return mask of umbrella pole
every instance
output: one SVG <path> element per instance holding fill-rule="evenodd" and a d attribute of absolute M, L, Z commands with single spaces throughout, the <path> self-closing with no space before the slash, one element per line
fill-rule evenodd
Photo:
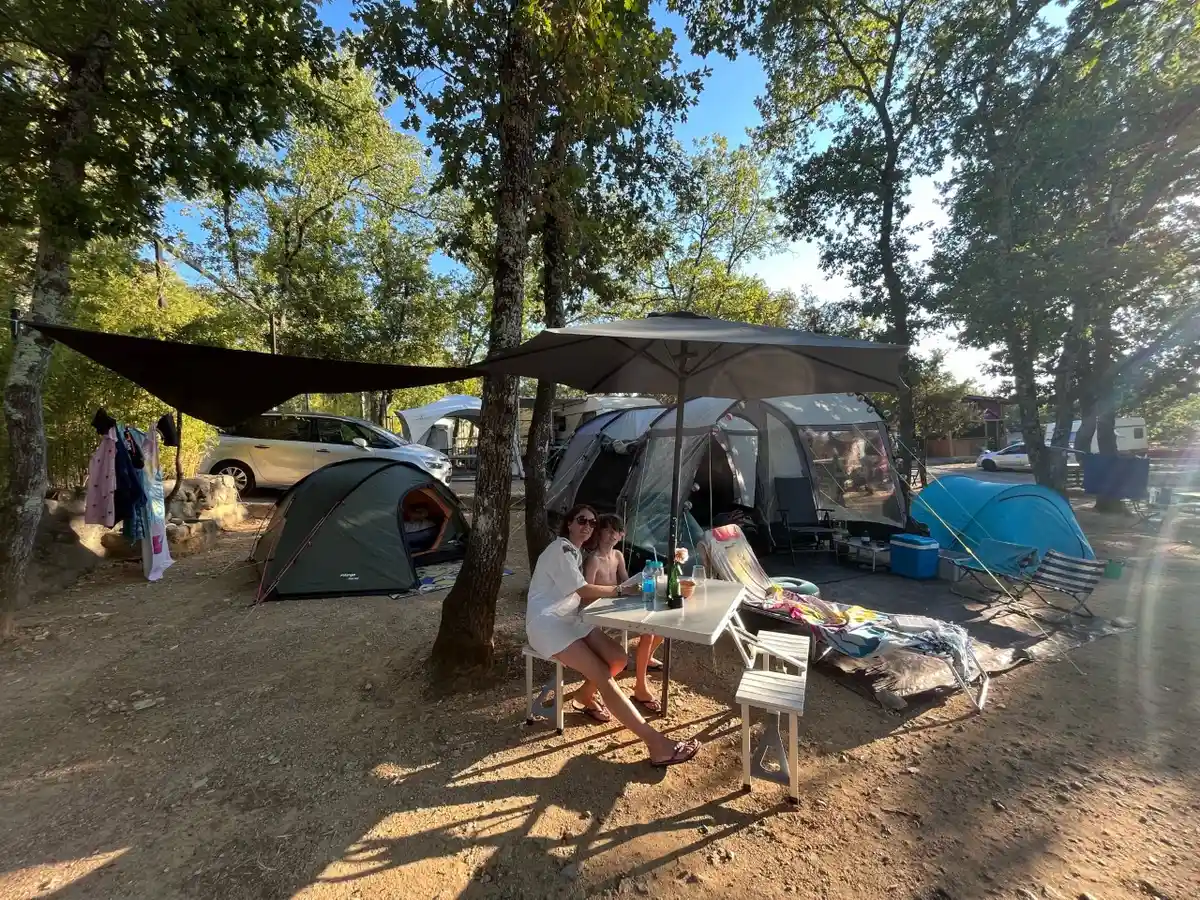
<path fill-rule="evenodd" d="M 676 416 L 673 455 L 673 472 L 671 506 L 669 524 L 667 563 L 673 565 L 678 538 L 680 495 L 681 442 L 684 429 L 684 407 L 687 389 L 687 375 L 683 374 L 679 377 L 676 402 Z M 671 656 L 671 639 L 664 639 L 663 679 L 660 703 L 662 708 L 662 715 L 666 717 L 668 709 Z M 681 349 L 685 362 L 687 354 L 687 346 L 685 342 Z M 668 606 L 672 604 L 674 598 L 668 597 Z"/>

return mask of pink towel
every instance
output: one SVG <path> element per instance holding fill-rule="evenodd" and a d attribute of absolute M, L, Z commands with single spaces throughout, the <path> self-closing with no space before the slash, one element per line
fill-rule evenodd
<path fill-rule="evenodd" d="M 91 458 L 87 486 L 84 519 L 86 524 L 97 524 L 112 528 L 115 522 L 114 496 L 116 488 L 115 466 L 116 450 L 116 429 L 110 429 Z"/>

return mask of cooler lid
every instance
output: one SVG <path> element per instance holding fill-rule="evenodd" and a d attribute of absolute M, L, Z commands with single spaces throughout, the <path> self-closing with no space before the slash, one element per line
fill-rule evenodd
<path fill-rule="evenodd" d="M 902 534 L 900 535 L 893 535 L 890 540 L 891 545 L 923 550 L 935 550 L 939 549 L 938 542 L 933 538 L 920 535 L 908 534 Z"/>

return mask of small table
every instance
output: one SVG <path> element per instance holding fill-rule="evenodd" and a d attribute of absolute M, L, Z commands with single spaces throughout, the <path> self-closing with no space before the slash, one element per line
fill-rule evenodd
<path fill-rule="evenodd" d="M 588 606 L 580 613 L 585 620 L 596 626 L 658 635 L 664 638 L 663 680 L 661 702 L 663 715 L 667 714 L 670 671 L 671 641 L 677 639 L 712 647 L 724 632 L 729 631 L 738 639 L 737 633 L 732 627 L 745 591 L 739 583 L 708 579 L 697 584 L 693 594 L 680 609 L 646 609 L 641 596 L 599 599 Z"/>
<path fill-rule="evenodd" d="M 890 567 L 890 545 L 872 543 L 864 545 L 857 539 L 835 538 L 830 541 L 835 560 L 850 559 L 857 563 L 865 562 L 865 558 L 869 555 L 872 572 L 876 571 L 877 563 Z M 880 556 L 885 557 L 881 562 Z"/>

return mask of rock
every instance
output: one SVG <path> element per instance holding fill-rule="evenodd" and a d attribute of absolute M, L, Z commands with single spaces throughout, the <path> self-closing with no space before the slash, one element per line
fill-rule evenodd
<path fill-rule="evenodd" d="M 1083 790 L 1084 786 L 1081 782 L 1076 780 L 1069 783 L 1069 787 L 1074 790 Z"/>
<path fill-rule="evenodd" d="M 208 786 L 209 780 L 207 777 L 199 779 L 192 782 L 191 789 L 195 791 L 201 790 Z"/>
<path fill-rule="evenodd" d="M 635 881 L 633 884 L 633 889 L 637 894 L 645 896 L 649 895 L 651 892 L 649 886 L 640 881 Z"/>
<path fill-rule="evenodd" d="M 695 884 L 702 883 L 704 880 L 702 876 L 694 872 L 688 872 L 683 880 L 689 884 Z"/>
<path fill-rule="evenodd" d="M 560 874 L 562 877 L 573 881 L 578 879 L 581 873 L 579 865 L 571 863 L 565 866 L 560 870 Z"/>
<path fill-rule="evenodd" d="M 1016 896 L 1022 900 L 1038 900 L 1038 896 L 1031 890 L 1021 887 L 1023 888 L 1017 888 L 1016 892 Z"/>
<path fill-rule="evenodd" d="M 1002 812 L 1006 811 L 1006 807 L 1000 800 L 996 799 L 992 799 L 992 804 L 994 808 L 998 811 Z"/>
<path fill-rule="evenodd" d="M 1057 800 L 1062 803 L 1071 803 L 1071 798 L 1069 794 L 1064 792 L 1061 792 L 1056 795 Z"/>
<path fill-rule="evenodd" d="M 908 766 L 905 771 L 911 775 L 917 775 L 920 771 L 919 767 L 913 766 Z"/>
<path fill-rule="evenodd" d="M 710 830 L 708 825 L 703 824 L 698 827 L 698 832 L 702 835 L 708 834 Z"/>
<path fill-rule="evenodd" d="M 273 765 L 278 765 L 281 761 L 281 757 L 276 754 L 271 754 L 267 760 L 268 764 Z"/>
<path fill-rule="evenodd" d="M 1081 774 L 1089 774 L 1091 771 L 1089 767 L 1082 763 L 1074 761 L 1070 761 L 1067 763 L 1068 767 Z"/>
<path fill-rule="evenodd" d="M 144 698 L 134 701 L 131 705 L 132 709 L 136 711 L 140 711 L 148 709 L 158 705 L 159 700 L 152 698 Z"/>

